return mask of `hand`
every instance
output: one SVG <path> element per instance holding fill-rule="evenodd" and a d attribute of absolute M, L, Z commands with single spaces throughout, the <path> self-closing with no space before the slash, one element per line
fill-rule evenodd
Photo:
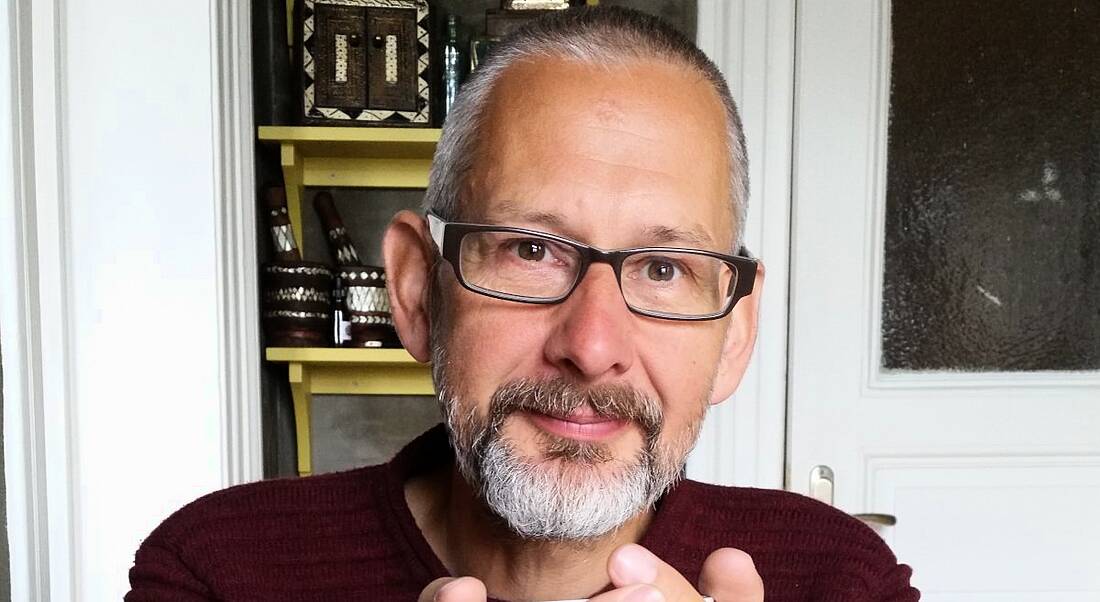
<path fill-rule="evenodd" d="M 709 555 L 701 570 L 698 591 L 676 570 L 640 545 L 628 544 L 617 549 L 608 560 L 608 573 L 615 588 L 592 598 L 589 602 L 698 602 L 702 600 L 701 591 L 718 602 L 764 602 L 763 584 L 749 555 L 739 550 L 728 548 L 719 549 Z M 487 602 L 486 588 L 480 580 L 472 577 L 440 578 L 430 583 L 419 596 L 418 602 Z"/>
<path fill-rule="evenodd" d="M 448 577 L 435 580 L 428 585 L 420 594 L 417 602 L 486 602 L 487 596 L 486 589 L 483 583 L 476 578 L 470 577 L 452 578 Z M 589 602 L 619 602 L 623 601 L 638 602 L 660 602 L 664 600 L 656 588 L 647 584 L 637 584 L 615 589 L 590 600 Z"/>
<path fill-rule="evenodd" d="M 641 546 L 634 544 L 627 544 L 617 549 L 610 557 L 608 563 L 608 573 L 615 589 L 593 598 L 590 602 L 616 602 L 620 601 L 655 602 L 697 602 L 702 600 L 702 593 L 712 597 L 717 602 L 764 602 L 763 584 L 750 556 L 744 552 L 731 548 L 722 548 L 711 553 L 704 562 L 701 572 L 698 591 L 675 569 Z"/>
<path fill-rule="evenodd" d="M 447 577 L 433 580 L 420 594 L 417 602 L 486 602 L 487 596 L 485 585 L 478 579 L 471 577 L 462 577 L 458 578 Z"/>

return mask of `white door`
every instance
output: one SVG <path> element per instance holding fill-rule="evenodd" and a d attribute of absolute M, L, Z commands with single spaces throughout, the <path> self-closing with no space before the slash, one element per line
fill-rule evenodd
<path fill-rule="evenodd" d="M 901 561 L 914 566 L 914 584 L 933 601 L 1100 601 L 1100 294 L 1100 106 L 1095 3 L 985 3 L 990 16 L 1030 7 L 1007 17 L 1008 25 L 989 34 L 981 18 L 955 14 L 981 10 L 981 2 L 842 0 L 805 0 L 798 7 L 794 153 L 788 443 L 789 488 L 808 494 L 813 467 L 826 466 L 833 472 L 835 504 L 847 512 L 896 515 L 897 524 L 883 533 Z M 1091 69 L 1091 92 L 1064 78 L 1083 78 L 1073 67 L 1040 69 L 1032 98 L 1026 90 L 1030 58 L 1022 48 L 1038 45 L 1063 48 L 1084 44 L 1076 68 Z"/>

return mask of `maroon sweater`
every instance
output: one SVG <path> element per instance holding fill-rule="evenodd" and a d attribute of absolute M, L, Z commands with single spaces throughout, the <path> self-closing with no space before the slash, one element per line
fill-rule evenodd
<path fill-rule="evenodd" d="M 419 530 L 404 499 L 403 484 L 410 476 L 452 459 L 444 430 L 438 426 L 409 445 L 389 464 L 305 478 L 267 481 L 230 488 L 201 498 L 168 517 L 141 545 L 130 573 L 131 589 L 126 601 L 257 601 L 416 600 L 425 584 L 448 573 Z M 680 483 L 663 498 L 646 534 L 639 543 L 676 568 L 694 584 L 704 558 L 718 547 L 735 547 L 750 553 L 764 582 L 767 601 L 906 602 L 919 599 L 918 591 L 909 586 L 910 568 L 899 564 L 880 538 L 858 520 L 812 499 L 781 491 L 713 486 L 688 480 Z"/>

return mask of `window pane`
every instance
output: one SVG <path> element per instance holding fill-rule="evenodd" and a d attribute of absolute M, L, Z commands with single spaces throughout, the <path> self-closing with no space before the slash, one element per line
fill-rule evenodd
<path fill-rule="evenodd" d="M 985 0 L 895 0 L 892 4 L 892 59 L 887 184 L 882 364 L 886 369 L 989 371 L 1100 369 L 1100 3 L 1080 1 L 989 2 Z"/>

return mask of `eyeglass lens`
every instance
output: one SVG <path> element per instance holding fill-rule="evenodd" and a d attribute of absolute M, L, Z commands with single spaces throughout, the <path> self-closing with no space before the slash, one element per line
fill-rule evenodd
<path fill-rule="evenodd" d="M 467 233 L 462 239 L 459 253 L 461 275 L 467 284 L 482 290 L 535 300 L 557 299 L 566 294 L 575 284 L 583 262 L 580 252 L 572 246 L 553 240 L 522 233 L 483 231 Z M 627 304 L 637 310 L 688 317 L 710 315 L 725 309 L 736 287 L 737 275 L 735 267 L 718 258 L 686 252 L 663 250 L 641 252 L 629 256 L 622 265 L 620 283 Z"/>

